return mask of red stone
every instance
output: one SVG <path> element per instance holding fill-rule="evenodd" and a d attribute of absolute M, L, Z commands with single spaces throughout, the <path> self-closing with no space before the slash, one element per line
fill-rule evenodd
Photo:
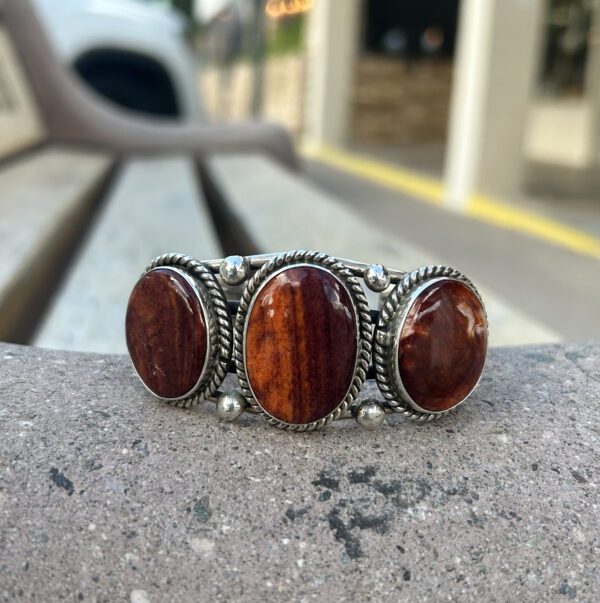
<path fill-rule="evenodd" d="M 451 408 L 467 397 L 476 385 L 483 370 L 487 348 L 487 323 L 483 307 L 478 297 L 467 285 L 455 280 L 445 279 L 432 284 L 419 294 L 410 309 L 401 332 L 398 359 L 401 380 L 407 392 L 420 407 L 427 411 L 443 411 Z"/>
<path fill-rule="evenodd" d="M 287 268 L 266 282 L 260 290 L 248 317 L 245 344 L 245 358 L 248 381 L 259 404 L 272 417 L 291 424 L 306 424 L 323 418 L 338 407 L 345 397 L 352 382 L 358 350 L 356 316 L 351 297 L 343 284 L 332 274 L 314 266 L 297 266 Z"/>
<path fill-rule="evenodd" d="M 188 280 L 179 272 L 171 268 L 164 267 L 152 270 L 138 281 L 130 296 L 126 317 L 126 337 L 128 349 L 136 371 L 147 387 L 156 395 L 165 398 L 178 398 L 189 394 L 196 386 L 201 376 L 206 361 L 208 342 L 205 316 L 198 295 Z"/>

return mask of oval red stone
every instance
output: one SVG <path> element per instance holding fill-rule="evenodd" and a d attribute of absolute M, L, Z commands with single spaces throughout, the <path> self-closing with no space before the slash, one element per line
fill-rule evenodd
<path fill-rule="evenodd" d="M 287 268 L 267 281 L 258 292 L 247 319 L 245 343 L 245 361 L 248 380 L 255 397 L 262 408 L 271 416 L 286 423 L 305 424 L 321 419 L 337 408 L 344 399 L 352 383 L 357 355 L 358 343 L 355 310 L 347 288 L 332 274 L 315 266 L 297 266 Z"/>
<path fill-rule="evenodd" d="M 136 284 L 130 296 L 126 317 L 126 337 L 128 349 L 136 371 L 147 387 L 156 395 L 163 398 L 181 398 L 191 393 L 200 380 L 206 361 L 208 342 L 205 316 L 198 294 L 189 280 L 179 270 L 168 267 L 161 267 L 146 273 Z"/>
<path fill-rule="evenodd" d="M 414 402 L 427 411 L 439 411 L 448 410 L 466 398 L 476 385 L 483 370 L 487 348 L 487 323 L 482 303 L 472 289 L 459 281 L 445 279 L 431 284 L 420 293 L 410 308 L 400 335 L 398 355 L 398 365 L 403 386 Z"/>

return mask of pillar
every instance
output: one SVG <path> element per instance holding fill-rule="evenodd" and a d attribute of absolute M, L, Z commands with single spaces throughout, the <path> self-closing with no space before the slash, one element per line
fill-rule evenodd
<path fill-rule="evenodd" d="M 358 47 L 361 7 L 361 0 L 316 0 L 309 14 L 307 42 L 307 67 L 305 113 L 305 136 L 307 144 L 338 146 L 343 146 L 347 144 L 349 137 L 350 114 L 352 103 L 353 74 Z"/>
<path fill-rule="evenodd" d="M 459 19 L 459 32 L 451 106 L 446 162 L 446 201 L 449 206 L 459 210 L 465 208 L 472 194 L 479 192 L 508 198 L 519 194 L 525 166 L 523 140 L 530 101 L 539 65 L 541 33 L 545 6 L 544 0 L 462 0 Z"/>
<path fill-rule="evenodd" d="M 589 154 L 589 167 L 595 170 L 600 162 L 600 3 L 596 2 L 594 6 L 594 11 L 592 19 L 591 31 L 586 70 L 585 93 L 588 98 L 590 114 L 590 123 L 589 134 L 590 138 L 588 142 Z"/>

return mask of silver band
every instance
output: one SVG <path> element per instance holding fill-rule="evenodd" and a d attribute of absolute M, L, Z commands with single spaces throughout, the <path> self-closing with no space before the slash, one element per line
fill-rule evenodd
<path fill-rule="evenodd" d="M 201 299 L 208 317 L 210 361 L 194 391 L 182 399 L 166 401 L 177 406 L 188 407 L 202 399 L 210 399 L 216 402 L 218 417 L 232 421 L 245 411 L 261 415 L 272 425 L 292 431 L 308 431 L 322 427 L 334 420 L 353 418 L 367 430 L 379 426 L 387 413 L 397 413 L 418 421 L 429 421 L 451 411 L 432 412 L 420 407 L 411 399 L 402 382 L 397 363 L 400 334 L 408 311 L 425 285 L 429 286 L 439 280 L 457 280 L 469 287 L 481 302 L 479 294 L 469 279 L 454 269 L 444 266 L 431 266 L 408 272 L 331 256 L 313 251 L 294 250 L 286 252 L 224 258 L 199 261 L 181 254 L 166 254 L 158 258 L 147 268 L 147 272 L 159 266 L 170 266 L 180 268 L 199 282 Z M 329 272 L 344 286 L 351 299 L 356 319 L 357 353 L 353 379 L 346 395 L 336 408 L 320 419 L 302 424 L 287 423 L 269 414 L 256 398 L 246 371 L 245 342 L 247 319 L 260 290 L 268 280 L 287 268 L 307 265 Z M 361 388 L 366 378 L 375 378 L 384 400 L 358 399 Z M 219 391 L 227 372 L 236 372 L 240 390 Z M 378 309 L 370 309 L 361 280 L 368 289 L 378 294 Z"/>
<path fill-rule="evenodd" d="M 343 258 L 335 257 L 335 259 L 342 264 L 355 276 L 360 278 L 364 278 L 366 272 L 374 267 L 381 266 L 376 264 L 369 264 Z M 250 270 L 258 270 L 268 262 L 277 256 L 281 256 L 283 252 L 271 253 L 251 255 L 244 258 Z M 228 258 L 207 260 L 202 260 L 202 263 L 216 274 L 221 272 L 223 264 L 229 261 L 238 261 L 233 258 L 241 258 L 241 256 L 229 256 Z M 391 285 L 397 283 L 408 273 L 400 270 L 385 268 L 390 278 Z M 301 254 L 308 253 L 318 253 L 299 250 L 298 251 L 288 252 Z"/>

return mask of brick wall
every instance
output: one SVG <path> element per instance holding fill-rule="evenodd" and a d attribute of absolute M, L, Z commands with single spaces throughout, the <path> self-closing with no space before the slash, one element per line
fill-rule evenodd
<path fill-rule="evenodd" d="M 351 115 L 350 136 L 352 143 L 360 144 L 441 143 L 445 142 L 452 78 L 452 62 L 440 60 L 424 61 L 410 65 L 405 62 L 381 57 L 361 57 L 356 63 Z M 269 58 L 265 66 L 263 111 L 265 119 L 282 123 L 296 136 L 302 132 L 306 62 L 302 55 L 283 55 Z M 210 117 L 222 120 L 236 120 L 249 119 L 253 80 L 252 65 L 247 61 L 233 65 L 228 75 L 213 67 L 205 68 L 200 77 L 201 92 L 205 108 Z"/>
<path fill-rule="evenodd" d="M 362 57 L 356 63 L 350 130 L 352 142 L 360 144 L 390 144 L 443 142 L 446 138 L 449 104 L 452 80 L 452 62 L 445 60 L 420 61 L 412 64 L 403 61 L 381 57 Z"/>

